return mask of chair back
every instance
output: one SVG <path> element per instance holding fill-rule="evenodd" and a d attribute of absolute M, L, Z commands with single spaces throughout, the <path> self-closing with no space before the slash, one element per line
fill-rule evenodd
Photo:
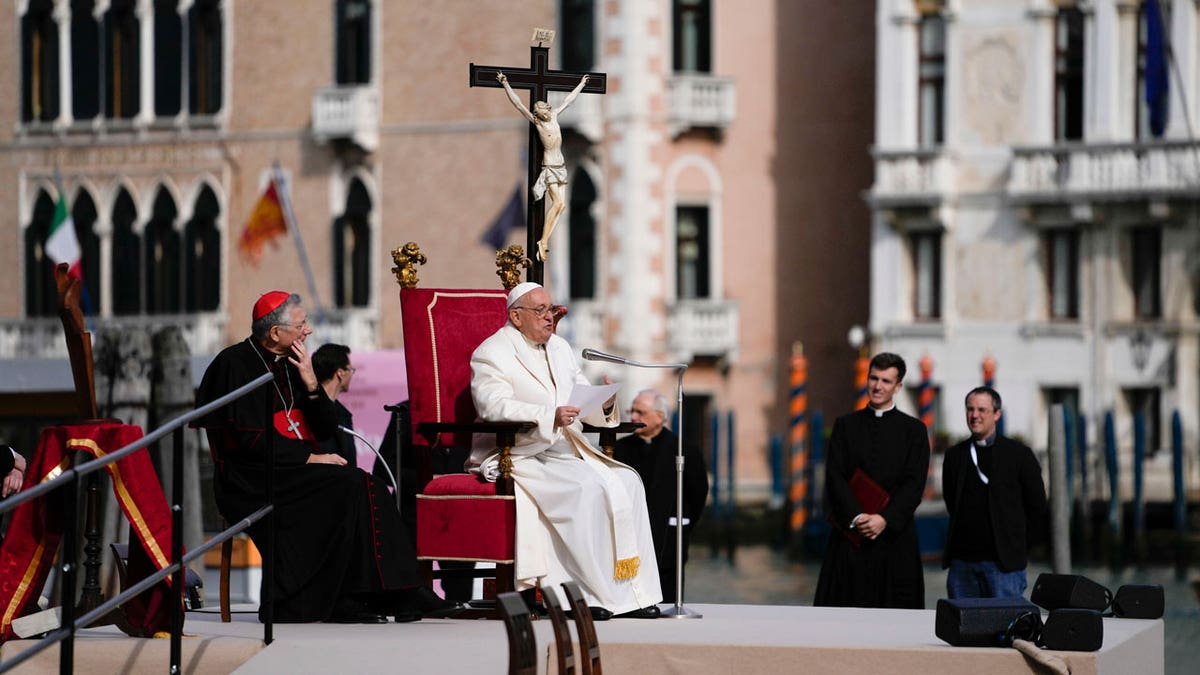
<path fill-rule="evenodd" d="M 573 674 L 575 670 L 575 660 L 572 642 L 566 616 L 557 594 L 551 586 L 541 588 L 544 606 L 551 621 L 555 638 L 558 667 L 559 675 Z"/>
<path fill-rule="evenodd" d="M 509 663 L 508 674 L 513 675 L 537 675 L 537 654 L 536 639 L 533 629 L 529 609 L 519 592 L 500 593 L 497 598 L 508 636 L 509 650 Z"/>
<path fill-rule="evenodd" d="M 507 292 L 500 289 L 443 289 L 403 288 L 400 292 L 401 309 L 412 428 L 418 431 L 422 423 L 473 422 L 477 417 L 470 391 L 470 357 L 479 344 L 502 326 L 507 321 L 506 302 Z M 447 433 L 433 439 L 416 432 L 412 439 L 415 446 L 471 447 L 471 432 Z"/>
<path fill-rule="evenodd" d="M 581 671 L 582 675 L 601 675 L 600 650 L 591 613 L 584 596 L 576 581 L 562 582 L 562 587 L 565 593 L 574 616 L 579 643 Z"/>

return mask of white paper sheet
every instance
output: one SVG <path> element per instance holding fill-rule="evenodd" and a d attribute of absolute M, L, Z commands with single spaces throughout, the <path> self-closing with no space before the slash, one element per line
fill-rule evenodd
<path fill-rule="evenodd" d="M 602 405 L 621 388 L 619 383 L 604 385 L 594 385 L 576 384 L 572 390 L 566 405 L 576 406 L 580 408 L 579 417 L 583 418 L 601 409 Z"/>

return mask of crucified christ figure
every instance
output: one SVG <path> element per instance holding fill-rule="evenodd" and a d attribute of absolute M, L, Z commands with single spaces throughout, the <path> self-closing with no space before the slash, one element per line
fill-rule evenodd
<path fill-rule="evenodd" d="M 508 83 L 507 78 L 503 72 L 497 72 L 496 78 L 504 88 L 511 103 L 536 129 L 543 147 L 541 170 L 532 189 L 534 201 L 538 201 L 548 192 L 550 200 L 550 208 L 546 215 L 541 236 L 537 244 L 537 259 L 544 262 L 548 255 L 548 243 L 557 220 L 565 206 L 563 190 L 567 183 L 567 176 L 562 149 L 562 135 L 557 116 L 572 103 L 587 83 L 588 75 L 583 75 L 579 83 L 564 99 L 559 108 L 553 108 L 545 101 L 535 101 L 532 114 L 522 103 Z"/>

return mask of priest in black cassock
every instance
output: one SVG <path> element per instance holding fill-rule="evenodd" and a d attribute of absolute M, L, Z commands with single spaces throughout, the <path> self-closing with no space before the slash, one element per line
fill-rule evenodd
<path fill-rule="evenodd" d="M 393 614 L 398 622 L 455 614 L 462 606 L 439 599 L 419 578 L 413 547 L 387 490 L 367 473 L 350 466 L 340 455 L 320 452 L 317 442 L 329 438 L 337 428 L 333 404 L 314 374 L 304 341 L 312 332 L 299 296 L 276 290 L 262 295 L 253 307 L 251 337 L 220 352 L 205 373 L 197 395 L 197 406 L 206 404 L 271 371 L 274 381 L 194 422 L 194 426 L 207 429 L 216 469 L 214 479 L 216 502 L 223 517 L 230 522 L 241 520 L 266 504 L 267 434 L 274 452 L 276 550 L 273 585 L 274 619 L 281 622 L 323 621 L 380 623 Z M 265 519 L 248 527 L 249 535 L 261 551 L 266 545 Z"/>
<path fill-rule="evenodd" d="M 657 561 L 664 603 L 676 603 L 676 540 L 675 523 L 677 514 L 676 491 L 677 485 L 676 458 L 678 454 L 678 437 L 664 426 L 667 412 L 667 399 L 656 390 L 644 390 L 635 397 L 631 409 L 631 421 L 645 424 L 632 434 L 619 440 L 613 450 L 613 458 L 633 468 L 641 476 L 645 489 L 648 513 Z M 684 444 L 682 563 L 686 565 L 691 534 L 704 511 L 709 489 L 708 478 L 701 451 L 693 444 Z"/>
<path fill-rule="evenodd" d="M 906 369 L 903 359 L 896 354 L 880 353 L 871 360 L 868 379 L 869 406 L 839 418 L 833 427 L 826 464 L 826 507 L 833 524 L 829 545 L 820 573 L 814 600 L 815 606 L 828 606 L 924 609 L 923 571 L 913 517 L 925 488 L 930 454 L 927 430 L 921 421 L 897 410 L 892 397 L 900 390 Z M 858 468 L 889 496 L 886 506 L 873 513 L 867 511 L 851 489 L 850 480 Z"/>

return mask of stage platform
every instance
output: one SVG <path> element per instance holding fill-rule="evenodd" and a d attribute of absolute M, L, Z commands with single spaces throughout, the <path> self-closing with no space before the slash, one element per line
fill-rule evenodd
<path fill-rule="evenodd" d="M 605 673 L 768 673 L 791 672 L 831 673 L 998 674 L 1039 672 L 1017 650 L 951 647 L 934 636 L 934 610 L 852 610 L 809 606 L 687 605 L 705 616 L 701 619 L 620 619 L 596 623 Z M 378 625 L 282 624 L 275 626 L 275 643 L 262 647 L 262 627 L 252 613 L 238 614 L 230 624 L 221 624 L 215 614 L 189 613 L 185 628 L 183 673 L 205 674 L 234 672 L 249 675 L 277 675 L 281 673 L 505 673 L 507 668 L 506 634 L 502 622 L 479 620 L 427 620 L 415 623 Z M 1140 673 L 1150 675 L 1164 674 L 1164 633 L 1162 620 L 1105 619 L 1103 648 L 1097 652 L 1053 652 L 1068 663 L 1073 675 Z M 110 627 L 82 631 L 76 643 L 76 673 L 159 673 L 167 671 L 169 641 L 126 639 Z M 539 650 L 547 655 L 538 672 L 553 673 L 553 634 L 548 620 L 534 622 Z M 20 666 L 15 673 L 58 673 L 58 655 L 56 647 Z M 0 661 L 14 656 L 31 642 L 15 641 L 2 646 Z"/>

